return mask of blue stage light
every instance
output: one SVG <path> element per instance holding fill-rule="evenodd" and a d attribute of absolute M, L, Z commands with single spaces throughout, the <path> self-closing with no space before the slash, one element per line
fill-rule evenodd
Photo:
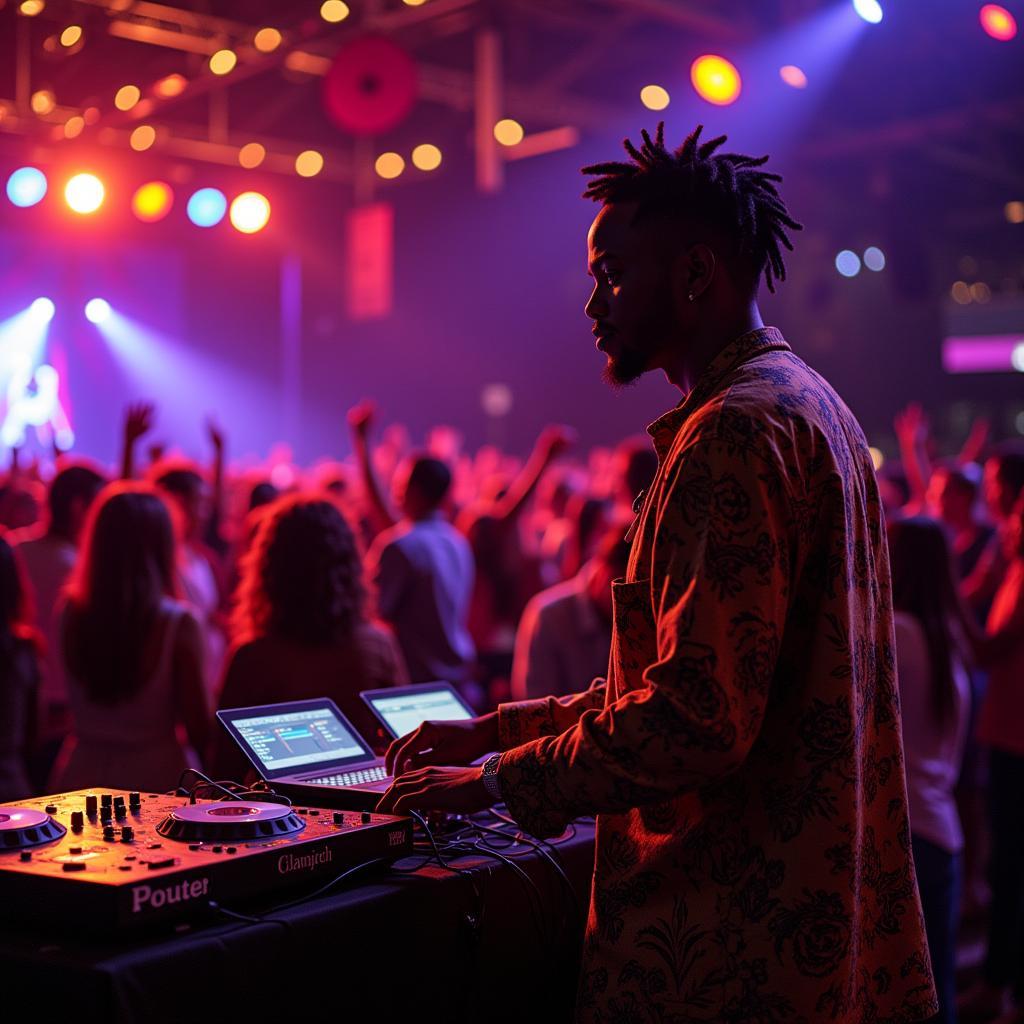
<path fill-rule="evenodd" d="M 883 251 L 874 245 L 864 250 L 863 259 L 864 266 L 873 271 L 878 272 L 884 269 L 886 263 L 886 259 Z"/>
<path fill-rule="evenodd" d="M 862 19 L 872 24 L 876 24 L 882 21 L 883 15 L 883 10 L 878 0 L 852 0 L 855 11 Z"/>
<path fill-rule="evenodd" d="M 198 190 L 189 199 L 187 205 L 187 215 L 194 224 L 201 227 L 212 227 L 219 223 L 225 216 L 227 209 L 227 201 L 225 195 L 219 189 L 206 187 Z"/>
<path fill-rule="evenodd" d="M 85 314 L 88 320 L 95 324 L 100 324 L 107 320 L 111 314 L 111 308 L 108 302 L 101 298 L 93 298 L 86 303 L 85 310 Z"/>
<path fill-rule="evenodd" d="M 47 192 L 47 180 L 45 174 L 35 167 L 27 166 L 14 171 L 8 179 L 6 189 L 8 197 L 13 204 L 19 207 L 30 207 L 41 201 Z"/>
<path fill-rule="evenodd" d="M 46 297 L 41 297 L 34 300 L 30 307 L 30 314 L 32 319 L 39 324 L 45 324 L 52 320 L 55 314 L 55 305 L 52 300 Z"/>
<path fill-rule="evenodd" d="M 861 262 L 857 254 L 850 250 L 843 250 L 835 257 L 835 266 L 839 273 L 845 277 L 853 277 L 857 275 L 861 268 Z"/>

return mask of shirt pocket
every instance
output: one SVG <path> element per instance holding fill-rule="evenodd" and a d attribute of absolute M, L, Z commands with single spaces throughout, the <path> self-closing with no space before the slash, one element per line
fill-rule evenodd
<path fill-rule="evenodd" d="M 620 579 L 612 582 L 613 633 L 609 669 L 610 679 L 615 697 L 644 685 L 642 677 L 644 670 L 657 659 L 656 628 L 653 611 L 650 579 L 627 581 Z"/>

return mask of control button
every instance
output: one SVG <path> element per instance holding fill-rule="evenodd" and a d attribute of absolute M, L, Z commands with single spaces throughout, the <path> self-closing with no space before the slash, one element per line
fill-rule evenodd
<path fill-rule="evenodd" d="M 361 821 L 363 824 L 367 824 L 371 823 L 371 814 L 367 811 L 363 811 L 361 814 Z"/>
<path fill-rule="evenodd" d="M 77 855 L 82 853 L 83 849 L 81 846 L 71 846 L 68 852 L 72 855 Z"/>
<path fill-rule="evenodd" d="M 116 832 L 115 827 L 111 825 L 108 825 L 103 828 L 103 838 L 105 842 L 114 842 L 116 839 Z"/>
<path fill-rule="evenodd" d="M 134 791 L 129 793 L 129 805 L 132 810 L 135 811 L 139 809 L 141 805 L 141 793 Z"/>
<path fill-rule="evenodd" d="M 320 812 L 319 810 L 315 809 L 310 809 L 308 813 L 312 816 L 319 816 Z"/>
<path fill-rule="evenodd" d="M 32 852 L 28 850 L 24 850 L 20 852 L 20 858 L 19 858 L 22 862 L 26 862 L 31 861 L 32 857 Z"/>
<path fill-rule="evenodd" d="M 111 807 L 113 802 L 113 795 L 109 793 L 101 794 L 101 807 Z"/>
<path fill-rule="evenodd" d="M 172 857 L 168 857 L 161 860 L 148 862 L 148 869 L 157 869 L 174 866 L 176 862 L 176 858 Z"/>
<path fill-rule="evenodd" d="M 189 850 L 193 851 L 197 851 L 201 850 L 202 846 L 200 843 L 193 843 L 188 846 Z"/>
<path fill-rule="evenodd" d="M 52 804 L 47 804 L 44 809 L 44 812 L 51 815 L 57 813 L 57 809 L 56 805 Z"/>
<path fill-rule="evenodd" d="M 97 813 L 98 802 L 95 794 L 88 794 L 86 797 L 86 814 L 93 818 Z"/>
<path fill-rule="evenodd" d="M 132 865 L 125 864 L 117 866 L 120 871 L 128 871 L 132 870 Z"/>
<path fill-rule="evenodd" d="M 62 871 L 67 872 L 84 871 L 86 868 L 86 863 L 83 861 L 65 861 L 62 865 Z"/>
<path fill-rule="evenodd" d="M 310 812 L 305 808 L 295 808 L 296 812 L 301 815 L 306 815 Z"/>
<path fill-rule="evenodd" d="M 84 827 L 84 816 L 82 811 L 74 811 L 71 815 L 71 827 L 73 831 L 78 832 L 82 831 Z"/>
<path fill-rule="evenodd" d="M 344 813 L 336 811 L 333 814 L 333 818 L 334 824 L 341 826 L 345 824 Z"/>
<path fill-rule="evenodd" d="M 134 828 L 129 825 L 125 825 L 122 829 L 121 839 L 122 843 L 131 843 L 134 839 Z"/>
<path fill-rule="evenodd" d="M 100 808 L 100 815 L 99 815 L 101 823 L 109 823 L 113 820 L 112 807 L 108 805 L 102 805 Z"/>
<path fill-rule="evenodd" d="M 211 848 L 213 853 L 222 853 L 223 849 L 222 845 L 215 845 Z"/>
<path fill-rule="evenodd" d="M 137 855 L 127 855 L 124 857 L 125 861 L 133 861 L 137 860 Z"/>
<path fill-rule="evenodd" d="M 234 847 L 227 847 L 226 849 L 226 853 L 229 854 L 235 854 L 238 850 Z"/>

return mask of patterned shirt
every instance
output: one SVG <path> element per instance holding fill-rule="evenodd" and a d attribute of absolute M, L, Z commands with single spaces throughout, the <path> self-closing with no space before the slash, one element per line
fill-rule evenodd
<path fill-rule="evenodd" d="M 603 1024 L 691 1021 L 798 1024 L 918 1021 L 937 1009 L 912 858 L 903 762 L 887 547 L 880 502 L 867 444 L 853 416 L 827 383 L 793 354 L 777 329 L 765 328 L 742 336 L 719 353 L 681 404 L 650 426 L 660 466 L 640 512 L 626 578 L 613 584 L 614 629 L 608 675 L 583 694 L 500 706 L 501 790 L 512 815 L 528 832 L 553 837 L 579 815 L 597 814 L 596 860 L 577 1009 L 578 1020 Z"/>

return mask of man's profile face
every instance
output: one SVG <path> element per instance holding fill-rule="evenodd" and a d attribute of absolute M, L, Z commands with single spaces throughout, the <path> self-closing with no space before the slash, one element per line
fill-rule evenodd
<path fill-rule="evenodd" d="M 608 359 L 603 376 L 613 387 L 632 383 L 644 373 L 660 365 L 659 357 L 680 333 L 671 284 L 671 274 L 665 247 L 657 244 L 659 226 L 650 222 L 632 224 L 637 208 L 636 202 L 605 205 L 595 218 L 588 235 L 588 273 L 594 278 L 594 288 L 584 310 L 592 320 L 598 348 Z"/>

